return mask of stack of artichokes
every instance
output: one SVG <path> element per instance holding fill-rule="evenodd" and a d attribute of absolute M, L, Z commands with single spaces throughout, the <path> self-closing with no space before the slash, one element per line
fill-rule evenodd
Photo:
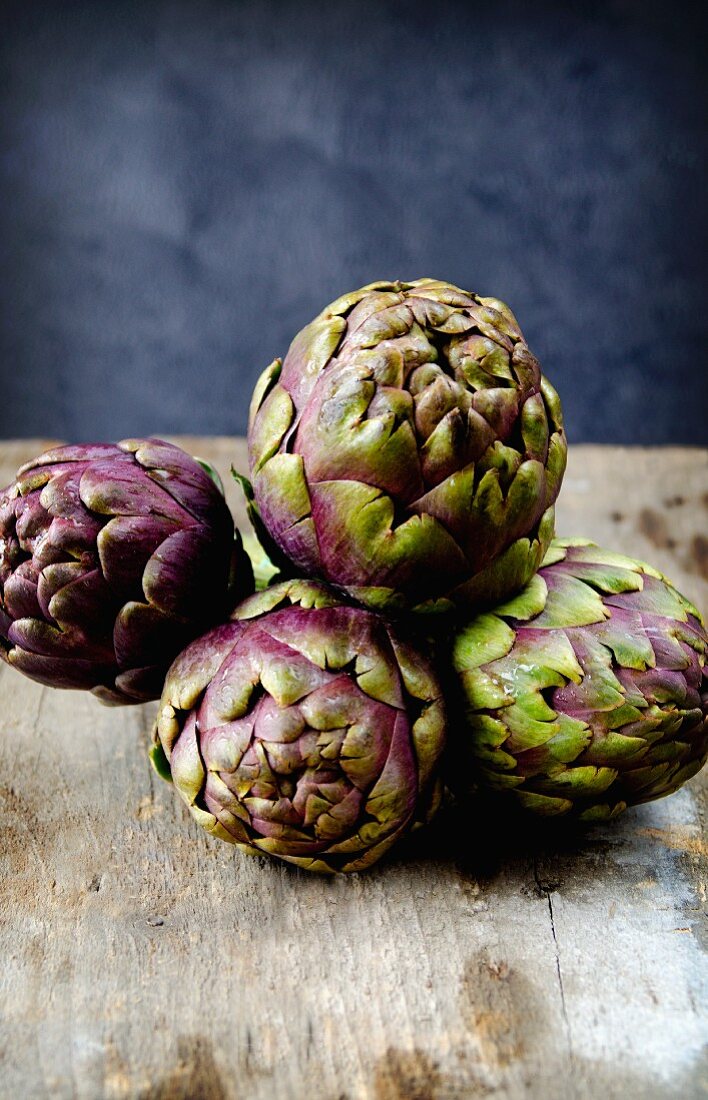
<path fill-rule="evenodd" d="M 447 787 L 461 803 L 485 792 L 499 807 L 588 821 L 611 818 L 628 806 L 670 794 L 700 769 L 708 755 L 708 637 L 698 611 L 652 567 L 582 540 L 554 541 L 554 505 L 565 469 L 566 447 L 560 404 L 506 304 L 433 280 L 372 284 L 336 300 L 294 338 L 286 357 L 266 369 L 253 394 L 249 430 L 248 512 L 269 564 L 269 583 L 258 585 L 214 473 L 176 447 L 155 439 L 60 447 L 25 465 L 0 497 L 0 654 L 10 665 L 46 685 L 89 689 L 107 704 L 160 700 L 152 759 L 208 832 L 251 853 L 269 854 L 309 870 L 338 874 L 367 868 L 410 830 L 431 820 Z"/>

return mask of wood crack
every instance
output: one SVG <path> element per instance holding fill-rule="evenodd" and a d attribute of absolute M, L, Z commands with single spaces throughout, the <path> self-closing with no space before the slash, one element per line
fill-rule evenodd
<path fill-rule="evenodd" d="M 546 890 L 546 895 L 550 918 L 551 929 L 554 945 L 556 968 L 558 979 L 562 1011 L 566 1033 L 569 1053 L 572 1062 L 574 1057 L 570 1025 L 567 1010 L 563 982 L 559 948 L 555 925 L 551 892 Z"/>
<path fill-rule="evenodd" d="M 562 1015 L 571 1071 L 574 1077 L 575 1065 L 575 1059 L 569 1018 L 567 1009 L 560 956 L 560 952 L 555 923 L 552 899 L 553 888 L 541 880 L 538 869 L 538 861 L 534 859 L 533 871 L 539 897 L 545 897 L 548 907 L 551 933 L 553 942 L 556 970 L 558 981 Z M 573 1083 L 573 1094 L 577 1093 Z"/>

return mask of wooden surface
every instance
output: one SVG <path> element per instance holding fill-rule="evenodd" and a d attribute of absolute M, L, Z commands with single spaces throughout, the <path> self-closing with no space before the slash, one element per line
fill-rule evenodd
<path fill-rule="evenodd" d="M 0 1096 L 12 1097 L 252 1100 L 453 1100 L 470 1097 L 548 1098 L 708 1096 L 708 967 L 706 963 L 706 776 L 665 801 L 627 812 L 619 822 L 566 840 L 481 819 L 465 823 L 449 816 L 371 872 L 332 882 L 246 856 L 204 834 L 147 764 L 148 734 L 155 706 L 105 710 L 89 695 L 45 690 L 3 666 L 0 672 Z M 655 563 L 706 612 L 708 455 L 702 451 L 621 449 L 575 446 L 558 508 L 560 533 L 580 533 Z M 242 442 L 187 440 L 190 450 L 213 460 L 225 476 L 232 460 L 244 467 Z M 0 446 L 0 474 L 7 483 L 18 463 L 41 449 L 31 441 Z"/>

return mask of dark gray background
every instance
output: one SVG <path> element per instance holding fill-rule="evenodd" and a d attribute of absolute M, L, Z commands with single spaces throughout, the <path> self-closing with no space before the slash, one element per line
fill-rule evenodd
<path fill-rule="evenodd" d="M 696 5 L 637 3 L 300 2 L 62 3 L 2 4 L 2 173 L 0 179 L 0 436 L 39 434 L 82 440 L 168 432 L 229 433 L 244 431 L 250 389 L 260 371 L 325 303 L 347 290 L 378 278 L 439 277 L 508 301 L 564 401 L 570 440 L 653 443 L 706 441 L 704 46 Z"/>

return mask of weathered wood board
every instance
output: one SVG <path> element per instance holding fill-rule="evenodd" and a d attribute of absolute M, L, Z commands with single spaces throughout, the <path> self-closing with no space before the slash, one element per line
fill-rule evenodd
<path fill-rule="evenodd" d="M 689 1097 L 708 1095 L 708 1013 L 706 812 L 708 785 L 703 775 L 670 799 L 629 812 L 615 824 L 562 840 L 513 824 L 446 817 L 371 872 L 332 882 L 247 856 L 206 837 L 147 763 L 148 734 L 155 706 L 105 710 L 88 695 L 45 690 L 3 666 L 0 675 L 0 1093 L 4 1097 L 166 1100 L 289 1100 L 453 1100 L 477 1096 L 550 1098 Z M 561 534 L 582 533 L 662 567 L 704 611 L 708 610 L 707 548 L 708 453 L 696 450 L 607 448 L 575 446 L 557 514 Z M 243 441 L 189 439 L 186 446 L 215 463 L 226 479 L 231 461 L 245 469 Z M 7 483 L 18 463 L 41 449 L 37 441 L 0 445 L 0 477 Z"/>

